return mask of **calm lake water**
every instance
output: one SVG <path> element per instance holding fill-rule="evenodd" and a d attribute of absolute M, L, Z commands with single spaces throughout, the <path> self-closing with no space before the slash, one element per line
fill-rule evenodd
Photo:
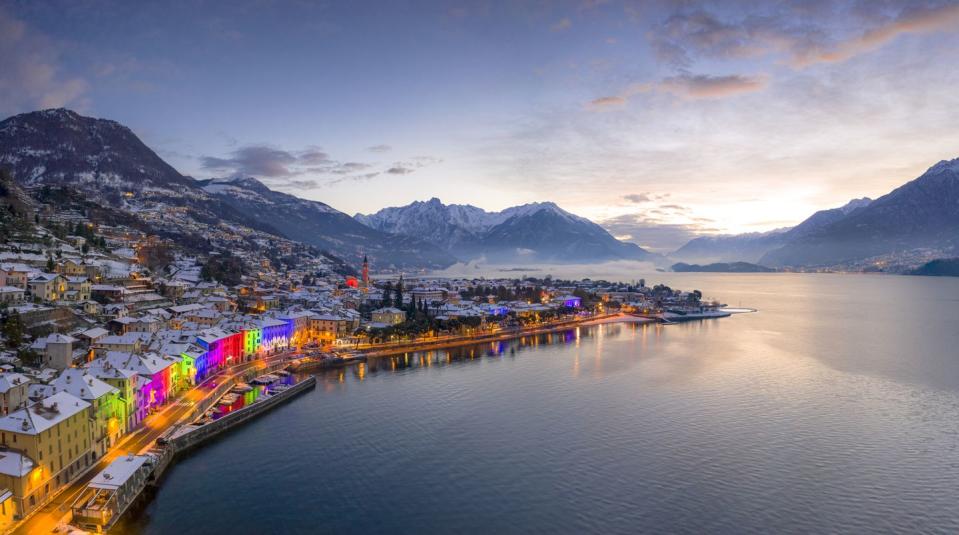
<path fill-rule="evenodd" d="M 662 282 L 761 310 L 725 319 L 670 326 L 609 325 L 503 344 L 409 355 L 319 375 L 317 389 L 190 454 L 176 464 L 149 505 L 126 522 L 125 531 L 140 533 L 658 533 L 959 532 L 959 279 L 848 275 L 778 274 L 739 275 L 658 273 L 645 275 L 648 283 Z"/>

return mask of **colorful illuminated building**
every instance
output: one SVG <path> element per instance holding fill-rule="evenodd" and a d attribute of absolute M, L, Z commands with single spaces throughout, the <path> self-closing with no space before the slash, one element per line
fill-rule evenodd
<path fill-rule="evenodd" d="M 67 368 L 50 384 L 55 392 L 67 392 L 89 403 L 89 414 L 92 425 L 91 429 L 92 435 L 91 444 L 95 458 L 100 458 L 106 453 L 108 449 L 117 443 L 124 430 L 120 423 L 124 415 L 124 408 L 119 398 L 119 390 L 111 385 L 95 377 L 87 370 L 76 368 Z"/>
<path fill-rule="evenodd" d="M 137 409 L 141 421 L 146 414 L 164 404 L 171 398 L 175 391 L 175 386 L 179 377 L 179 358 L 159 355 L 155 353 L 149 353 L 140 355 L 121 352 L 109 352 L 104 359 L 114 368 L 133 371 L 141 377 L 137 394 Z"/>
<path fill-rule="evenodd" d="M 261 321 L 260 326 L 262 334 L 261 343 L 261 349 L 268 351 L 272 351 L 289 347 L 293 336 L 293 325 L 291 322 L 273 318 L 269 318 Z"/>
<path fill-rule="evenodd" d="M 142 414 L 138 411 L 137 402 L 139 387 L 139 377 L 134 371 L 115 368 L 104 359 L 96 360 L 87 368 L 87 372 L 117 389 L 118 412 L 117 416 L 121 434 L 129 433 L 138 427 L 142 420 Z"/>

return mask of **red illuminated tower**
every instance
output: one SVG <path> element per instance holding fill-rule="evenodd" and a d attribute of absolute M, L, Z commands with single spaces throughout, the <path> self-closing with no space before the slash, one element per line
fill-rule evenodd
<path fill-rule="evenodd" d="M 366 254 L 364 257 L 362 267 L 362 281 L 364 289 L 368 289 L 369 285 L 369 267 L 368 260 Z"/>

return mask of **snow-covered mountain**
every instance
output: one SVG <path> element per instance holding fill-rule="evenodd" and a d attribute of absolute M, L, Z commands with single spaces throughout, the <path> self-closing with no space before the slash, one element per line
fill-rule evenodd
<path fill-rule="evenodd" d="M 181 175 L 144 144 L 130 129 L 114 121 L 85 117 L 66 109 L 50 109 L 13 116 L 0 123 L 0 165 L 9 169 L 18 182 L 26 186 L 71 184 L 98 190 L 142 191 L 148 190 L 173 194 L 196 193 L 196 187 L 191 178 Z"/>
<path fill-rule="evenodd" d="M 509 208 L 498 212 L 489 212 L 471 205 L 444 205 L 437 197 L 426 201 L 418 201 L 406 206 L 386 208 L 370 215 L 356 214 L 355 219 L 370 227 L 381 231 L 408 236 L 417 236 L 440 246 L 464 261 L 482 257 L 493 262 L 592 262 L 617 259 L 631 259 L 646 260 L 656 257 L 636 245 L 618 241 L 602 228 L 589 220 L 567 212 L 551 202 L 532 203 Z"/>
<path fill-rule="evenodd" d="M 704 236 L 692 239 L 682 247 L 668 256 L 675 259 L 700 263 L 735 262 L 758 263 L 768 253 L 813 233 L 819 229 L 844 218 L 856 210 L 869 205 L 872 200 L 865 198 L 853 199 L 841 207 L 817 211 L 811 216 L 795 226 L 758 233 L 749 233 L 733 235 Z"/>
<path fill-rule="evenodd" d="M 179 236 L 184 240 L 201 237 L 216 226 L 224 223 L 278 236 L 321 248 L 356 265 L 365 254 L 379 267 L 445 267 L 456 260 L 443 250 L 417 238 L 392 236 L 360 224 L 349 216 L 323 203 L 299 198 L 272 190 L 254 178 L 236 177 L 225 179 L 197 180 L 179 173 L 142 142 L 130 129 L 114 121 L 82 116 L 67 109 L 51 109 L 13 116 L 0 122 L 0 167 L 7 169 L 18 183 L 39 193 L 43 186 L 67 189 L 98 205 L 127 216 L 128 222 L 141 221 L 143 228 L 158 232 L 161 225 L 165 236 Z M 176 212 L 176 217 L 163 218 L 159 223 L 144 221 L 142 214 Z"/>
<path fill-rule="evenodd" d="M 356 260 L 368 254 L 379 267 L 387 267 L 390 263 L 400 266 L 444 267 L 453 263 L 455 258 L 421 237 L 413 236 L 393 235 L 373 229 L 322 202 L 304 199 L 270 189 L 254 177 L 233 177 L 198 181 L 204 191 L 238 211 L 257 224 L 272 225 L 280 229 L 286 238 L 311 244 L 332 251 L 345 258 Z"/>
<path fill-rule="evenodd" d="M 817 211 L 813 215 L 794 227 L 782 228 L 760 233 L 748 233 L 733 235 L 702 236 L 692 239 L 679 249 L 669 255 L 672 258 L 688 262 L 704 263 L 739 262 L 757 263 L 768 253 L 782 247 L 791 242 L 815 232 L 820 228 L 842 219 L 857 209 L 868 206 L 872 200 L 865 198 L 853 199 L 841 207 Z"/>
<path fill-rule="evenodd" d="M 942 251 L 946 254 L 955 254 L 959 249 L 959 159 L 942 161 L 931 167 L 921 176 L 864 206 L 855 207 L 844 216 L 793 240 L 782 247 L 766 254 L 761 261 L 767 265 L 806 266 L 835 265 L 885 255 L 897 255 L 920 249 Z"/>

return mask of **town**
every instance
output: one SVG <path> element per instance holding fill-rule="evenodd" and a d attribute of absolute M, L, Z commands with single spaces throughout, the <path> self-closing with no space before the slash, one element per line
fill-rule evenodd
<path fill-rule="evenodd" d="M 346 364 L 374 355 L 468 343 L 558 329 L 629 314 L 648 322 L 723 316 L 718 302 L 704 301 L 699 291 L 681 292 L 662 285 L 558 280 L 551 277 L 443 279 L 415 273 L 372 275 L 370 261 L 365 256 L 355 270 L 280 240 L 262 241 L 265 251 L 224 247 L 202 254 L 130 226 L 97 224 L 78 212 L 36 211 L 32 221 L 6 220 L 0 252 L 0 318 L 2 322 L 0 377 L 0 530 L 18 529 L 42 511 L 58 525 L 73 512 L 74 522 L 96 530 L 109 525 L 130 501 L 118 492 L 127 480 L 141 483 L 146 453 L 181 424 L 194 428 L 258 400 L 246 394 L 254 388 L 241 380 L 269 368 L 278 372 L 252 384 L 268 384 L 286 374 L 284 368 L 305 370 Z M 78 504 L 57 501 L 62 492 L 90 480 Z M 225 246 L 232 237 L 220 236 Z"/>

